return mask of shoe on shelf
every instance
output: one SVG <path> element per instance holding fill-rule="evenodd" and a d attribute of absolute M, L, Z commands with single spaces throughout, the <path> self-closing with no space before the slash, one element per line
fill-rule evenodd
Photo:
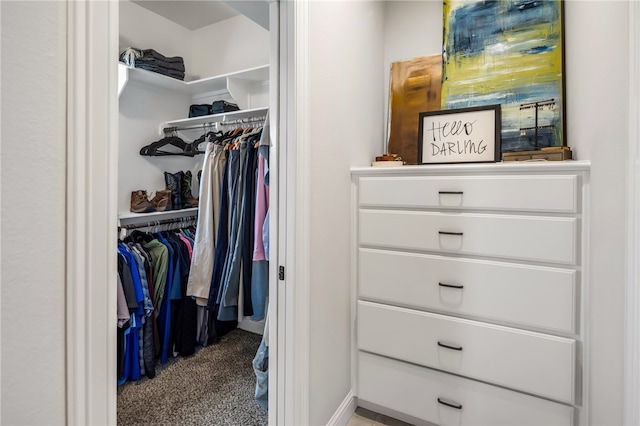
<path fill-rule="evenodd" d="M 182 196 L 184 208 L 189 208 L 198 207 L 198 199 L 193 197 L 191 187 L 192 189 L 192 175 L 191 171 L 185 171 L 182 182 Z"/>
<path fill-rule="evenodd" d="M 167 189 L 158 190 L 153 198 L 150 202 L 153 206 L 157 212 L 172 210 L 172 204 L 171 200 L 172 196 L 171 190 Z"/>
<path fill-rule="evenodd" d="M 164 172 L 165 181 L 167 189 L 171 191 L 172 210 L 179 210 L 183 208 L 182 191 L 184 172 L 180 171 L 174 174 L 168 172 Z"/>
<path fill-rule="evenodd" d="M 134 213 L 144 213 L 153 212 L 156 210 L 149 200 L 146 190 L 135 190 L 137 191 L 132 191 L 131 196 L 130 211 Z"/>

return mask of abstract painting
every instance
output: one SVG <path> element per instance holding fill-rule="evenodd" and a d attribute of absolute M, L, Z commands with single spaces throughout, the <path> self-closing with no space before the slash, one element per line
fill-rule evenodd
<path fill-rule="evenodd" d="M 494 104 L 500 104 L 502 109 L 502 152 L 533 150 L 545 147 L 566 145 L 564 96 L 563 51 L 563 2 L 559 0 L 507 0 L 493 1 L 471 0 L 444 0 L 443 70 L 441 102 L 443 110 Z"/>

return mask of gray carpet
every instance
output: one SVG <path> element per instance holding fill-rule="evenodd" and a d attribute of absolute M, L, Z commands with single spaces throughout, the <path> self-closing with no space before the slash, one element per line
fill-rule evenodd
<path fill-rule="evenodd" d="M 178 357 L 163 365 L 158 364 L 157 374 L 155 378 L 126 383 L 118 388 L 117 405 L 117 425 L 268 425 L 268 416 L 254 400 L 255 376 L 252 365 L 252 361 L 259 346 L 262 336 L 237 329 L 223 337 L 219 343 L 199 349 L 195 355 L 186 358 Z"/>

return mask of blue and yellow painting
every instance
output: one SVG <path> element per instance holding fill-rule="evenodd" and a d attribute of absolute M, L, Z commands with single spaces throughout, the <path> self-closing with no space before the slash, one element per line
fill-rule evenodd
<path fill-rule="evenodd" d="M 564 139 L 564 114 L 562 18 L 562 2 L 558 0 L 511 0 L 491 1 L 469 0 L 444 0 L 444 32 L 442 94 L 441 99 L 442 109 L 449 109 L 496 104 L 500 104 L 502 117 L 501 135 L 503 152 L 539 149 L 543 147 L 567 145 Z"/>

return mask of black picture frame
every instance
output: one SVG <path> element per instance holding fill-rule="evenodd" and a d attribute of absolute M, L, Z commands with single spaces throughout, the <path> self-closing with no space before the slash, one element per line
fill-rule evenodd
<path fill-rule="evenodd" d="M 435 111 L 419 113 L 418 165 L 433 164 L 488 163 L 501 161 L 501 108 L 500 104 Z"/>

